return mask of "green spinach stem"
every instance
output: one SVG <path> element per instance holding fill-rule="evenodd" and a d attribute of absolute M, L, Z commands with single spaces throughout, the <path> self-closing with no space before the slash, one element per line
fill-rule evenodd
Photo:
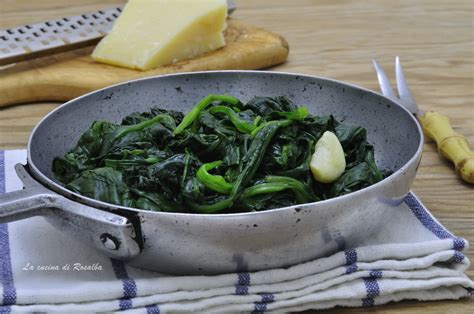
<path fill-rule="evenodd" d="M 227 182 L 222 176 L 218 175 L 213 175 L 207 172 L 221 165 L 223 161 L 219 161 L 215 161 L 210 163 L 204 164 L 199 168 L 196 175 L 199 181 L 204 184 L 207 188 L 223 194 L 229 194 L 233 188 L 233 184 Z"/>
<path fill-rule="evenodd" d="M 202 110 L 203 110 L 210 104 L 214 101 L 221 101 L 229 103 L 235 105 L 239 103 L 239 99 L 227 95 L 223 95 L 209 94 L 198 102 L 194 108 L 187 114 L 185 116 L 180 124 L 176 128 L 173 133 L 173 135 L 177 135 L 183 132 L 189 125 L 193 123 L 193 121 L 197 119 Z"/>

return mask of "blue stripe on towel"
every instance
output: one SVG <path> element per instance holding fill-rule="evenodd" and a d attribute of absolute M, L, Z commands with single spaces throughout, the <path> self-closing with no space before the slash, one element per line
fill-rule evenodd
<path fill-rule="evenodd" d="M 248 293 L 248 286 L 236 285 L 235 286 L 235 294 L 238 295 L 248 295 L 249 291 Z"/>
<path fill-rule="evenodd" d="M 149 305 L 145 307 L 147 311 L 147 314 L 160 314 L 160 310 L 158 305 L 156 304 L 152 304 L 154 305 Z"/>
<path fill-rule="evenodd" d="M 135 281 L 133 279 L 129 278 L 124 264 L 121 261 L 110 258 L 112 265 L 116 278 L 122 280 L 123 290 L 123 298 L 119 299 L 119 307 L 123 310 L 132 308 L 132 298 L 136 297 L 137 293 L 137 289 Z"/>
<path fill-rule="evenodd" d="M 0 150 L 0 193 L 5 193 L 5 179 L 6 181 L 5 174 L 5 158 L 4 151 Z"/>
<path fill-rule="evenodd" d="M 457 251 L 463 251 L 465 247 L 465 241 L 462 239 L 457 237 L 453 239 L 453 249 Z"/>
<path fill-rule="evenodd" d="M 416 217 L 422 224 L 426 228 L 430 231 L 437 237 L 440 239 L 454 238 L 454 236 L 434 220 L 431 216 L 425 209 L 423 205 L 417 200 L 410 191 L 404 200 Z"/>
<path fill-rule="evenodd" d="M 11 262 L 8 226 L 7 224 L 0 224 L 0 281 L 2 284 L 3 291 L 2 300 L 2 305 L 0 309 L 2 313 L 9 313 L 11 309 L 10 305 L 16 304 L 16 290 L 14 285 Z M 5 193 L 5 158 L 4 151 L 0 151 L 0 193 Z"/>
<path fill-rule="evenodd" d="M 357 261 L 357 254 L 356 250 L 352 249 L 344 251 L 345 256 L 346 260 L 346 265 L 351 265 L 356 263 Z"/>
<path fill-rule="evenodd" d="M 249 286 L 250 284 L 250 274 L 248 273 L 238 273 L 238 285 L 244 285 Z"/>
<path fill-rule="evenodd" d="M 380 295 L 380 288 L 378 284 L 377 279 L 383 278 L 382 277 L 382 271 L 374 269 L 370 271 L 369 277 L 365 278 L 363 278 L 365 286 L 366 287 L 367 297 L 362 299 L 362 306 L 365 307 L 369 307 L 374 306 L 375 301 L 374 298 Z"/>
<path fill-rule="evenodd" d="M 465 257 L 464 254 L 461 253 L 456 251 L 455 253 L 454 251 L 453 258 L 454 262 L 458 263 L 462 263 Z"/>
<path fill-rule="evenodd" d="M 368 275 L 372 278 L 376 278 L 377 279 L 382 278 L 382 271 L 380 270 L 371 270 L 370 275 Z"/>
<path fill-rule="evenodd" d="M 122 310 L 132 309 L 133 304 L 131 299 L 120 298 L 122 299 L 119 299 L 119 308 Z"/>
<path fill-rule="evenodd" d="M 236 285 L 235 286 L 235 294 L 238 295 L 247 295 L 248 293 L 248 288 L 250 285 L 251 281 L 250 274 L 248 273 L 238 273 L 237 276 L 238 276 Z"/>
<path fill-rule="evenodd" d="M 274 295 L 271 293 L 261 293 L 261 301 L 259 302 L 255 302 L 254 305 L 254 309 L 252 312 L 252 314 L 259 314 L 264 313 L 267 309 L 267 304 L 273 302 L 274 302 Z"/>
<path fill-rule="evenodd" d="M 346 272 L 344 273 L 349 274 L 356 272 L 358 269 L 358 268 L 357 264 L 350 264 L 352 265 L 348 265 L 344 266 L 346 267 Z"/>
<path fill-rule="evenodd" d="M 363 298 L 362 301 L 362 307 L 370 307 L 374 306 L 375 302 L 376 301 L 372 298 Z"/>
<path fill-rule="evenodd" d="M 437 237 L 440 239 L 453 239 L 453 249 L 459 251 L 464 250 L 466 242 L 462 238 L 456 237 L 447 230 L 441 225 L 429 214 L 425 208 L 411 192 L 405 197 L 405 202 L 417 218 L 422 224 L 426 228 L 430 231 Z"/>
<path fill-rule="evenodd" d="M 374 298 L 380 295 L 380 289 L 378 284 L 376 278 L 363 278 L 367 293 L 367 297 L 362 299 L 362 306 L 365 307 L 370 307 L 374 305 Z"/>
<path fill-rule="evenodd" d="M 274 295 L 271 293 L 262 293 L 261 296 L 262 299 L 261 300 L 262 303 L 270 303 L 274 301 Z"/>
<path fill-rule="evenodd" d="M 0 224 L 0 280 L 2 284 L 3 291 L 2 300 L 2 305 L 5 306 L 2 311 L 10 312 L 10 305 L 16 304 L 16 290 L 14 284 L 11 264 L 10 251 L 9 239 L 8 226 L 7 224 Z"/>
<path fill-rule="evenodd" d="M 252 312 L 252 314 L 260 314 L 264 313 L 267 309 L 267 304 L 265 303 L 255 302 L 254 309 Z"/>
<path fill-rule="evenodd" d="M 356 250 L 352 249 L 351 249 L 344 251 L 346 261 L 345 265 L 346 269 L 346 274 L 350 274 L 353 273 L 358 270 L 358 267 L 356 263 L 358 258 Z"/>

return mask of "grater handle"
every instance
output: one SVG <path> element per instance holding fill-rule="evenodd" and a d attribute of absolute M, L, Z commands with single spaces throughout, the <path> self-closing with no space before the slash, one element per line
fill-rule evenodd
<path fill-rule="evenodd" d="M 56 53 L 70 50 L 92 45 L 98 42 L 103 36 L 109 32 L 112 27 L 113 23 L 122 11 L 121 7 L 117 7 L 75 16 L 65 17 L 61 19 L 31 24 L 0 30 L 0 66 L 10 64 Z"/>
<path fill-rule="evenodd" d="M 70 43 L 42 50 L 31 50 L 27 53 L 19 54 L 12 54 L 8 56 L 4 56 L 0 57 L 0 66 L 3 66 L 23 61 L 26 61 L 49 55 L 58 53 L 77 49 L 85 47 L 94 45 L 99 42 L 102 37 L 97 37 L 74 43 Z"/>

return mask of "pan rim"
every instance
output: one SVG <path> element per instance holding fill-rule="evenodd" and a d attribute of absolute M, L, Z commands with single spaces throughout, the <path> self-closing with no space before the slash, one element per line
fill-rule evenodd
<path fill-rule="evenodd" d="M 33 129 L 30 135 L 27 146 L 27 166 L 34 179 L 51 190 L 70 200 L 96 208 L 115 212 L 118 210 L 124 210 L 128 212 L 174 216 L 191 218 L 192 217 L 209 217 L 221 219 L 225 217 L 234 218 L 242 216 L 265 215 L 277 214 L 281 211 L 285 211 L 301 207 L 330 206 L 337 202 L 342 202 L 350 198 L 356 198 L 363 194 L 368 194 L 375 190 L 380 189 L 388 184 L 395 178 L 401 175 L 406 168 L 421 158 L 424 140 L 422 129 L 418 121 L 411 112 L 399 103 L 375 91 L 353 84 L 321 76 L 290 72 L 274 71 L 244 70 L 214 70 L 212 71 L 201 71 L 176 73 L 140 78 L 119 83 L 95 90 L 70 100 L 58 106 L 42 118 Z M 156 212 L 148 210 L 117 205 L 93 199 L 71 191 L 55 181 L 51 179 L 38 169 L 33 160 L 31 154 L 31 147 L 33 144 L 33 138 L 36 132 L 47 119 L 63 108 L 81 100 L 93 94 L 119 86 L 128 85 L 137 82 L 162 78 L 191 75 L 236 73 L 301 77 L 325 81 L 338 84 L 347 87 L 357 89 L 365 93 L 374 95 L 381 97 L 406 113 L 415 125 L 419 137 L 419 141 L 415 152 L 410 159 L 389 176 L 378 182 L 360 190 L 340 196 L 325 200 L 254 212 L 211 214 L 168 212 Z"/>

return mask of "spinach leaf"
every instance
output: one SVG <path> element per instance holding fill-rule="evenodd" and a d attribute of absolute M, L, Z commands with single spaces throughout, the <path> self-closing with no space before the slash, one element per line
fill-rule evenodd
<path fill-rule="evenodd" d="M 91 198 L 115 204 L 122 204 L 122 196 L 128 192 L 128 187 L 122 180 L 122 173 L 107 167 L 103 167 L 85 171 L 76 179 L 68 183 L 66 187 L 71 190 Z"/>
<path fill-rule="evenodd" d="M 319 116 L 310 114 L 306 107 L 298 107 L 286 97 L 256 97 L 245 103 L 232 96 L 211 94 L 197 102 L 196 106 L 187 114 L 171 110 L 152 108 L 147 112 L 135 112 L 124 118 L 120 125 L 103 120 L 96 121 L 84 132 L 75 146 L 63 156 L 55 157 L 52 167 L 55 177 L 69 189 L 82 195 L 113 204 L 155 211 L 202 213 L 206 214 L 264 210 L 326 199 L 353 192 L 382 180 L 389 172 L 379 169 L 375 161 L 373 146 L 367 142 L 366 130 L 362 127 L 339 123 L 333 116 Z M 327 184 L 314 181 L 309 165 L 315 144 L 326 130 L 336 134 L 344 150 L 346 165 L 344 173 L 333 183 Z"/>

